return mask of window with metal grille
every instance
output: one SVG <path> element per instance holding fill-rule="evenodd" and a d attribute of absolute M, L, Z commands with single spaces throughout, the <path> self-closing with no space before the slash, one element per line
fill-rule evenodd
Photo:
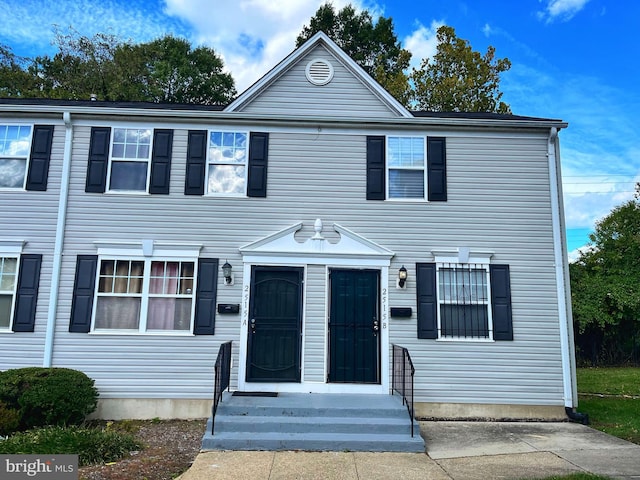
<path fill-rule="evenodd" d="M 438 301 L 439 311 L 438 326 L 440 338 L 472 338 L 487 339 L 491 338 L 491 332 L 488 270 L 485 265 L 477 264 L 440 264 L 438 268 Z"/>

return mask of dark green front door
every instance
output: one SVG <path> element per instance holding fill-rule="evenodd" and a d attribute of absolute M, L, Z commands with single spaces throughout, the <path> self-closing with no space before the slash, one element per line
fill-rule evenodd
<path fill-rule="evenodd" d="M 330 308 L 329 331 L 329 381 L 351 383 L 380 383 L 380 354 L 379 307 L 379 270 L 357 270 L 333 269 L 330 273 Z"/>
<path fill-rule="evenodd" d="M 290 267 L 268 267 L 254 266 L 252 270 L 248 333 L 248 347 L 246 381 L 255 382 L 300 382 L 300 376 L 302 300 L 302 287 L 303 269 Z"/>

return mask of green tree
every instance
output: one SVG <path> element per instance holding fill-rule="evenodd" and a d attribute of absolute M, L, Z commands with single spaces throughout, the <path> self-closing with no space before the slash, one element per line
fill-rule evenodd
<path fill-rule="evenodd" d="M 121 82 L 114 86 L 115 90 L 112 96 L 120 98 L 136 97 L 136 99 L 165 103 L 222 104 L 227 104 L 232 100 L 236 93 L 233 79 L 230 74 L 223 72 L 224 65 L 222 60 L 213 49 L 201 46 L 193 49 L 188 41 L 171 36 L 166 36 L 147 43 L 136 45 L 122 44 L 114 54 L 117 76 Z"/>
<path fill-rule="evenodd" d="M 638 193 L 635 198 L 613 209 L 611 213 L 596 224 L 594 233 L 590 235 L 589 248 L 581 254 L 578 260 L 570 266 L 574 324 L 579 354 L 593 362 L 619 363 L 639 358 L 640 350 L 640 202 Z M 640 194 L 640 184 L 636 189 Z"/>
<path fill-rule="evenodd" d="M 437 52 L 433 58 L 423 60 L 419 69 L 414 69 L 410 76 L 414 89 L 414 102 L 418 109 L 434 111 L 493 112 L 502 113 L 511 113 L 510 106 L 501 101 L 503 94 L 499 89 L 500 74 L 510 69 L 512 63 L 506 58 L 496 60 L 494 47 L 489 46 L 484 56 L 473 50 L 469 42 L 456 36 L 454 28 L 442 25 L 437 32 Z"/>
<path fill-rule="evenodd" d="M 29 61 L 28 59 L 15 55 L 9 46 L 0 44 L 0 97 L 12 97 L 29 95 L 37 88 L 35 80 L 26 68 Z"/>
<path fill-rule="evenodd" d="M 392 19 L 380 16 L 375 23 L 369 11 L 364 10 L 358 14 L 352 5 L 348 5 L 337 12 L 331 3 L 325 3 L 316 12 L 298 36 L 296 42 L 297 48 L 319 31 L 323 31 L 358 64 L 401 103 L 407 106 L 411 97 L 411 91 L 408 78 L 404 71 L 408 69 L 412 53 L 402 47 L 396 36 Z"/>
<path fill-rule="evenodd" d="M 71 29 L 66 34 L 56 30 L 55 42 L 59 51 L 52 57 L 45 56 L 20 63 L 8 48 L 0 47 L 0 91 L 4 96 L 70 99 L 89 99 L 94 94 L 98 100 L 117 101 L 143 101 L 172 103 L 225 104 L 230 102 L 236 93 L 233 79 L 230 74 L 223 72 L 223 62 L 213 49 L 206 47 L 192 48 L 186 40 L 170 36 L 166 36 L 147 43 L 135 44 L 123 41 L 113 35 L 100 33 L 88 38 Z"/>

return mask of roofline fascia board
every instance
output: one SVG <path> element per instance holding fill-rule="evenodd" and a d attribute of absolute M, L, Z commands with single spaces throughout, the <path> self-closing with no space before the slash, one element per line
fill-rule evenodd
<path fill-rule="evenodd" d="M 497 128 L 512 127 L 523 127 L 548 129 L 554 127 L 558 129 L 566 128 L 568 123 L 556 120 L 494 119 L 461 118 L 421 117 L 382 118 L 303 116 L 281 115 L 255 115 L 232 112 L 189 110 L 153 109 L 118 107 L 103 107 L 95 108 L 83 106 L 73 107 L 49 105 L 27 105 L 5 104 L 0 103 L 0 113 L 37 114 L 61 114 L 65 112 L 75 115 L 84 115 L 90 117 L 117 116 L 122 117 L 124 112 L 128 118 L 135 117 L 162 118 L 175 121 L 186 120 L 200 120 L 221 121 L 238 124 L 255 123 L 281 125 L 299 125 L 303 123 L 324 126 L 349 125 L 370 125 L 395 127 L 418 126 L 447 126 Z"/>
<path fill-rule="evenodd" d="M 236 111 L 252 100 L 255 96 L 283 74 L 289 67 L 320 43 L 324 44 L 331 54 L 343 62 L 353 74 L 357 76 L 363 83 L 391 109 L 403 117 L 413 119 L 413 115 L 370 76 L 334 42 L 325 34 L 325 33 L 319 31 L 302 45 L 293 51 L 273 68 L 236 98 L 233 102 L 225 108 L 226 113 Z"/>

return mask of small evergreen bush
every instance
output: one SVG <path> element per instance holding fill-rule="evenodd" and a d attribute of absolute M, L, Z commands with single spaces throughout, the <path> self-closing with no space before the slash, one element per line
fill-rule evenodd
<path fill-rule="evenodd" d="M 20 417 L 19 429 L 26 429 L 39 426 L 55 425 L 59 426 L 68 425 L 77 425 L 83 422 L 86 417 L 96 409 L 97 405 L 98 392 L 94 385 L 94 381 L 79 371 L 63 368 L 52 368 L 28 367 L 0 372 L 0 402 L 4 403 L 8 409 L 18 410 Z"/>
<path fill-rule="evenodd" d="M 118 460 L 133 451 L 141 449 L 141 445 L 129 434 L 113 430 L 94 428 L 84 428 L 75 426 L 67 427 L 52 426 L 16 433 L 0 442 L 0 454 L 79 454 L 79 466 L 111 462 Z"/>

